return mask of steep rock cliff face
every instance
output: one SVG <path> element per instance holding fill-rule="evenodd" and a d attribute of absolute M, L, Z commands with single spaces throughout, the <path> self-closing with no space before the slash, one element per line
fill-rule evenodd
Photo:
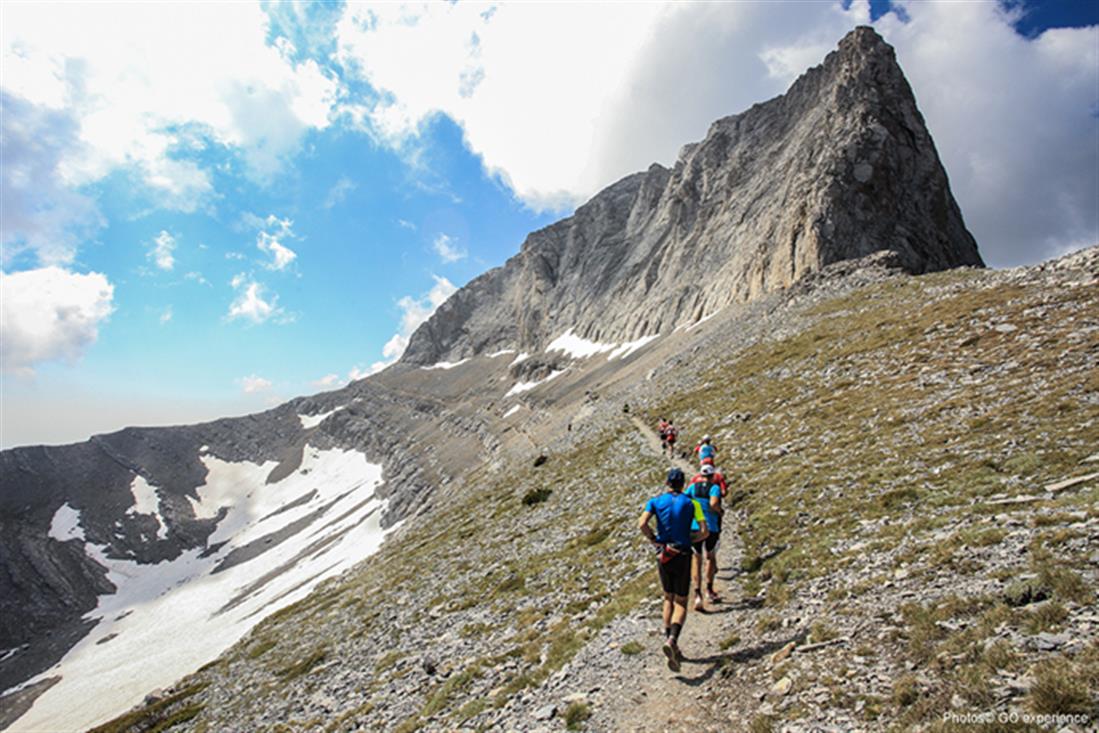
<path fill-rule="evenodd" d="M 413 365 L 452 361 L 508 346 L 532 352 L 567 330 L 596 341 L 627 341 L 692 322 L 731 302 L 745 301 L 784 288 L 829 264 L 884 250 L 894 251 L 905 268 L 914 274 L 983 263 L 949 188 L 947 177 L 893 50 L 869 27 L 854 29 L 822 63 L 799 78 L 784 95 L 713 123 L 703 141 L 685 146 L 672 170 L 656 165 L 609 186 L 566 219 L 529 235 L 518 255 L 463 287 L 414 334 L 402 360 Z"/>

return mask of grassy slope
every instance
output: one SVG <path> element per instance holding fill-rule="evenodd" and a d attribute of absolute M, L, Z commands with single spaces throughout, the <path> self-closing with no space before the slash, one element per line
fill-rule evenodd
<path fill-rule="evenodd" d="M 808 586 L 829 588 L 826 637 L 876 610 L 882 588 L 900 577 L 909 585 L 948 578 L 947 586 L 985 577 L 1003 582 L 1033 574 L 1054 598 L 1038 610 L 1008 607 L 1002 594 L 927 594 L 926 600 L 901 605 L 903 620 L 886 643 L 856 650 L 864 656 L 888 654 L 929 671 L 919 685 L 912 674 L 895 678 L 892 697 L 863 697 L 864 717 L 906 726 L 937 721 L 956 693 L 975 710 L 989 709 L 993 674 L 1024 671 L 1033 661 L 1005 646 L 985 643 L 1001 623 L 1030 632 L 1059 627 L 1065 604 L 1083 607 L 1095 598 L 1081 571 L 1088 568 L 1088 540 L 1072 526 L 1098 515 L 1099 481 L 1048 499 L 1042 487 L 1066 477 L 1099 470 L 1080 463 L 1099 449 L 1099 292 L 1085 287 L 1048 291 L 1002 283 L 986 286 L 968 272 L 889 282 L 818 307 L 819 322 L 795 337 L 751 349 L 726 368 L 714 370 L 706 392 L 672 397 L 653 412 L 685 414 L 714 426 L 719 443 L 733 447 L 732 473 L 736 486 L 748 489 L 740 530 L 746 549 L 744 591 L 764 594 L 766 602 L 758 621 L 763 627 Z M 1099 691 L 1099 649 L 1094 642 L 1071 662 L 1049 659 L 1032 671 L 1044 685 L 1032 688 L 1028 707 L 1039 712 L 1095 712 L 1094 697 Z M 857 702 L 841 670 L 806 670 L 805 681 L 833 689 L 833 704 L 850 707 Z M 1025 525 L 1030 542 L 1025 556 L 971 552 L 1002 543 L 1013 524 Z M 1015 505 L 993 502 L 1022 495 L 1043 497 Z M 796 707 L 783 717 L 800 717 Z M 875 573 L 857 572 L 877 564 Z"/>
<path fill-rule="evenodd" d="M 802 593 L 826 588 L 830 618 L 866 613 L 863 604 L 901 568 L 910 584 L 933 578 L 1032 573 L 1072 610 L 1093 596 L 1080 571 L 1087 563 L 1071 525 L 1096 516 L 1097 483 L 1016 507 L 988 503 L 1003 495 L 1040 494 L 1041 485 L 1082 472 L 1079 463 L 1099 446 L 1099 332 L 1095 328 L 1099 294 L 1086 288 L 1048 291 L 961 272 L 888 282 L 818 306 L 804 332 L 746 349 L 706 376 L 706 390 L 648 399 L 650 415 L 673 414 L 691 425 L 712 425 L 740 499 L 740 530 L 747 552 L 742 589 L 766 599 L 750 621 L 761 629 Z M 440 513 L 416 520 L 414 540 L 388 544 L 366 566 L 261 623 L 248 639 L 182 684 L 210 683 L 186 702 L 199 714 L 184 723 L 193 730 L 219 730 L 241 725 L 258 730 L 336 730 L 484 725 L 494 709 L 560 670 L 593 632 L 656 592 L 648 558 L 639 547 L 633 522 L 662 468 L 624 417 L 607 420 L 596 443 L 552 455 L 547 465 L 469 476 Z M 871 696 L 859 705 L 862 716 L 902 726 L 936 720 L 945 697 L 959 690 L 976 701 L 986 699 L 990 674 L 1033 661 L 1007 649 L 987 652 L 983 633 L 1004 622 L 1026 629 L 1057 628 L 1057 620 L 1033 620 L 1033 609 L 1007 607 L 995 596 L 921 599 L 904 607 L 904 622 L 878 653 L 926 666 L 927 675 L 894 681 L 892 696 Z M 1032 691 L 1028 705 L 1040 710 L 1099 692 L 1093 646 L 1067 665 L 1070 693 Z M 1014 568 L 975 560 L 966 548 L 993 548 L 1007 536 L 1003 516 L 1021 517 L 1032 537 L 1028 553 L 1010 558 Z M 856 703 L 830 669 L 803 672 L 837 691 L 829 705 L 848 708 Z M 521 497 L 536 486 L 553 489 L 548 499 L 527 507 Z M 973 621 L 954 633 L 935 623 L 957 617 Z M 425 654 L 440 667 L 432 677 L 420 670 Z M 793 719 L 811 712 L 794 706 L 779 716 Z M 819 639 L 838 632 L 821 623 L 813 631 Z M 955 664 L 929 664 L 948 652 Z M 764 729 L 773 719 L 760 715 L 755 724 Z"/>

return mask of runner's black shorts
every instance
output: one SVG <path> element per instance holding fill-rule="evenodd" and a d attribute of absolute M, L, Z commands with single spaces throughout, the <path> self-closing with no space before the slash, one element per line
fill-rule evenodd
<path fill-rule="evenodd" d="M 664 592 L 679 596 L 685 596 L 689 594 L 691 578 L 691 555 L 683 552 L 664 563 L 658 563 L 660 578 Z"/>
<path fill-rule="evenodd" d="M 710 532 L 704 540 L 692 544 L 692 552 L 696 555 L 701 555 L 704 546 L 707 553 L 715 553 L 719 544 L 720 538 L 720 531 L 716 532 Z"/>

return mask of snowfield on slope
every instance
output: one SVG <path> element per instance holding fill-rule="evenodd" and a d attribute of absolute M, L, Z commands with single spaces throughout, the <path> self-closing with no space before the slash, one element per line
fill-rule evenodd
<path fill-rule="evenodd" d="M 299 414 L 298 417 L 304 430 L 315 427 L 328 417 L 345 408 L 341 406 L 332 410 L 312 416 L 303 414 Z"/>
<path fill-rule="evenodd" d="M 200 456 L 209 473 L 193 505 L 198 516 L 222 516 L 208 546 L 224 543 L 216 552 L 203 557 L 204 548 L 193 549 L 170 561 L 149 565 L 106 556 L 106 547 L 85 543 L 85 552 L 105 568 L 117 592 L 99 597 L 98 607 L 87 615 L 100 623 L 55 666 L 20 687 L 60 674 L 62 680 L 43 694 L 9 731 L 85 731 L 128 710 L 154 689 L 165 687 L 212 659 L 239 640 L 264 617 L 306 596 L 322 581 L 348 569 L 375 552 L 387 533 L 378 525 L 385 503 L 373 495 L 381 480 L 381 466 L 368 463 L 362 453 L 335 449 L 323 451 L 307 446 L 299 470 L 277 483 L 264 484 L 275 463 L 226 462 L 209 455 Z M 79 512 L 66 504 L 57 511 L 51 525 L 51 536 L 64 541 L 83 541 Z M 135 481 L 135 511 L 152 514 L 154 492 Z"/>
<path fill-rule="evenodd" d="M 564 373 L 568 370 L 555 370 L 543 379 L 530 382 L 517 382 L 504 396 L 508 397 L 532 390 L 540 385 L 548 382 Z"/>

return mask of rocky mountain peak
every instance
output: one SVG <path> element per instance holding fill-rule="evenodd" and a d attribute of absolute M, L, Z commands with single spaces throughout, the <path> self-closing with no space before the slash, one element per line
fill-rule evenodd
<path fill-rule="evenodd" d="M 517 255 L 463 287 L 413 334 L 402 361 L 416 366 L 456 360 L 505 348 L 534 352 L 567 331 L 593 341 L 623 342 L 661 333 L 696 321 L 733 302 L 744 302 L 785 287 L 831 263 L 890 249 L 909 272 L 919 273 L 983 263 L 959 211 L 932 140 L 891 47 L 868 26 L 851 31 L 825 60 L 795 81 L 786 94 L 715 122 L 703 140 L 684 146 L 673 169 L 657 165 L 610 185 L 565 219 L 529 235 Z"/>

